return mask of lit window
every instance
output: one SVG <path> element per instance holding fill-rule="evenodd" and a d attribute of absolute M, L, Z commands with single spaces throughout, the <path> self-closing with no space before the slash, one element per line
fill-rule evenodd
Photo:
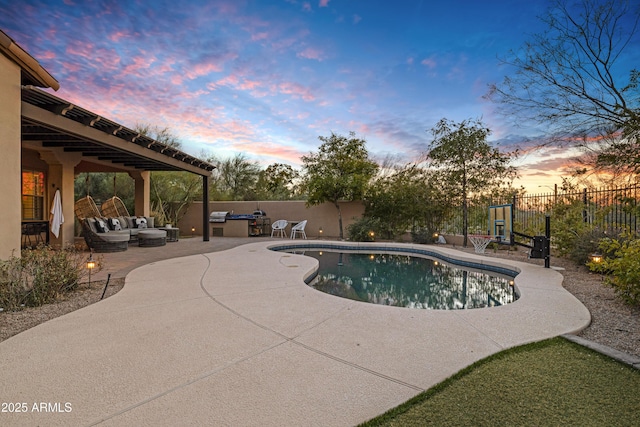
<path fill-rule="evenodd" d="M 22 175 L 22 220 L 44 220 L 44 191 L 45 187 L 44 178 L 44 172 L 23 170 Z"/>

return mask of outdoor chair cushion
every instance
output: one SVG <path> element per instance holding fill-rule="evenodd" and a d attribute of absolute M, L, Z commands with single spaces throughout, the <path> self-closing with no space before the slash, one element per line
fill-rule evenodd
<path fill-rule="evenodd" d="M 120 216 L 117 218 L 123 230 L 125 229 L 129 229 L 130 228 L 128 220 L 124 216 Z"/>

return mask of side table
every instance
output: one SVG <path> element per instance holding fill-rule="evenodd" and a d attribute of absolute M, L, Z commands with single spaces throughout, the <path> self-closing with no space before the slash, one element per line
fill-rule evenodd
<path fill-rule="evenodd" d="M 163 227 L 159 227 L 160 230 L 162 230 L 166 231 L 167 235 L 166 241 L 169 242 L 175 242 L 179 240 L 179 228 L 173 227 L 169 228 Z"/>

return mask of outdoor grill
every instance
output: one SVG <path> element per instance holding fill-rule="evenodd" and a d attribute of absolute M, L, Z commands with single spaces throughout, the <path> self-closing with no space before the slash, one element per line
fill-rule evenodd
<path fill-rule="evenodd" d="M 214 211 L 210 213 L 209 222 L 213 224 L 212 235 L 235 237 L 268 235 L 270 232 L 271 221 L 262 210 L 257 210 L 250 214 L 234 214 L 233 211 Z M 237 226 L 242 220 L 244 225 Z"/>
<path fill-rule="evenodd" d="M 227 215 L 230 213 L 226 211 L 215 211 L 210 213 L 209 222 L 212 223 L 222 223 L 226 222 Z"/>

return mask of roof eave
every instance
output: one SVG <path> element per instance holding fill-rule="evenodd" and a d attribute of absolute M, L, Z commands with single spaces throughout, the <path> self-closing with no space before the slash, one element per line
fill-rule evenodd
<path fill-rule="evenodd" d="M 57 91 L 60 86 L 59 82 L 47 71 L 40 65 L 38 61 L 18 45 L 7 34 L 0 30 L 0 51 L 6 56 L 20 66 L 23 71 L 35 82 L 41 87 L 46 88 L 51 88 Z"/>

